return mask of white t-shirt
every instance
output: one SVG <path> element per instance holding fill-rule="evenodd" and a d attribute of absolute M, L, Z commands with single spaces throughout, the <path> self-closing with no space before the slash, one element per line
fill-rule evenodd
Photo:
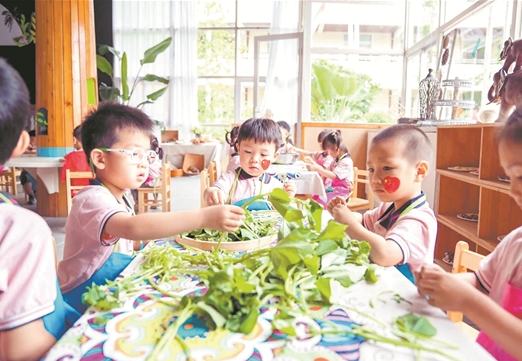
<path fill-rule="evenodd" d="M 55 261 L 54 248 L 52 242 L 52 233 L 47 224 L 42 218 L 33 212 L 20 207 L 9 204 L 0 204 L 0 331 L 11 329 L 28 323 L 41 318 L 54 311 L 54 302 L 57 296 Z"/>
<path fill-rule="evenodd" d="M 63 260 L 59 264 L 58 275 L 62 292 L 66 293 L 90 278 L 107 260 L 115 248 L 115 243 L 118 242 L 116 251 L 129 254 L 133 251 L 133 241 L 114 237 L 104 232 L 105 223 L 115 214 L 121 212 L 132 214 L 131 210 L 127 208 L 125 204 L 120 204 L 113 194 L 103 186 L 89 186 L 82 189 L 73 199 L 72 207 L 65 226 L 65 239 Z"/>

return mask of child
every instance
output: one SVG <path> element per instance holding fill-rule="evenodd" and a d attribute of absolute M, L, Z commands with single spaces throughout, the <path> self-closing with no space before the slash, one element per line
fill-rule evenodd
<path fill-rule="evenodd" d="M 89 165 L 82 145 L 81 138 L 81 124 L 74 129 L 73 134 L 73 144 L 75 151 L 68 153 L 64 158 L 64 162 L 61 173 L 61 182 L 65 182 L 66 178 L 66 170 L 68 169 L 73 172 L 84 171 L 92 171 Z M 88 179 L 72 179 L 72 185 L 77 186 L 86 186 L 90 184 Z M 74 197 L 78 192 L 78 190 L 72 190 L 72 196 Z"/>
<path fill-rule="evenodd" d="M 479 269 L 474 273 L 450 274 L 434 264 L 425 264 L 416 275 L 418 290 L 421 295 L 429 297 L 428 302 L 432 305 L 446 310 L 463 312 L 481 331 L 476 341 L 498 360 L 522 360 L 522 313 L 522 227 L 519 227 L 506 236 L 493 252 L 480 262 Z M 519 106 L 509 118 L 499 137 L 499 156 L 501 165 L 510 180 L 510 194 L 520 208 L 522 208 L 522 162 L 520 156 L 522 149 L 522 107 Z"/>
<path fill-rule="evenodd" d="M 155 152 L 150 150 L 150 140 L 153 124 L 147 115 L 135 108 L 111 102 L 100 104 L 97 109 L 88 115 L 82 126 L 82 139 L 85 153 L 93 167 L 98 184 L 83 188 L 73 199 L 72 207 L 65 228 L 64 258 L 59 264 L 58 273 L 61 288 L 65 298 L 80 312 L 85 312 L 86 306 L 81 303 L 81 296 L 92 283 L 103 284 L 108 280 L 114 280 L 130 261 L 133 248 L 139 248 L 139 241 L 133 245 L 132 239 L 136 241 L 163 238 L 201 228 L 235 231 L 240 226 L 244 213 L 239 207 L 223 206 L 178 212 L 145 213 L 133 216 L 132 206 L 125 195 L 126 190 L 138 188 L 147 178 L 149 173 L 149 165 L 157 156 Z"/>
<path fill-rule="evenodd" d="M 264 118 L 253 118 L 244 122 L 240 128 L 236 145 L 240 161 L 240 168 L 222 174 L 216 182 L 204 191 L 204 200 L 208 205 L 225 204 L 234 204 L 239 205 L 243 204 L 256 195 L 270 192 L 275 188 L 283 187 L 288 194 L 293 197 L 296 191 L 295 183 L 289 179 L 283 184 L 276 178 L 271 176 L 265 172 L 269 165 L 279 154 L 279 149 L 281 138 L 279 127 L 273 120 Z M 265 210 L 272 208 L 265 202 L 256 202 L 247 209 L 252 210 Z"/>
<path fill-rule="evenodd" d="M 279 153 L 285 153 L 289 152 L 289 147 L 293 145 L 293 143 L 290 137 L 291 128 L 289 124 L 285 121 L 278 121 L 277 123 L 279 126 L 281 131 L 282 139 L 281 137 L 282 141 L 279 151 L 281 152 Z"/>
<path fill-rule="evenodd" d="M 236 145 L 237 139 L 239 132 L 239 126 L 234 126 L 231 131 L 226 133 L 225 137 L 226 141 L 230 146 L 230 156 L 228 165 L 226 170 L 227 172 L 231 171 L 235 171 L 240 165 L 239 156 L 236 149 Z"/>
<path fill-rule="evenodd" d="M 143 187 L 152 188 L 161 187 L 162 183 L 162 178 L 161 180 L 162 172 L 162 161 L 164 153 L 162 148 L 159 146 L 159 142 L 157 138 L 153 137 L 151 141 L 151 148 L 157 155 L 154 159 L 153 163 L 149 164 L 149 173 L 147 178 L 145 182 L 140 186 Z M 132 194 L 133 194 L 135 202 L 137 201 L 137 190 L 133 190 Z M 153 193 L 154 199 L 157 199 L 158 193 Z M 155 209 L 158 207 L 152 204 L 151 209 Z"/>
<path fill-rule="evenodd" d="M 32 205 L 36 204 L 36 200 L 37 184 L 36 180 L 33 175 L 26 170 L 27 169 L 22 169 L 20 176 L 20 182 L 22 185 L 24 192 L 27 196 L 28 200 L 27 204 Z M 30 154 L 36 154 L 36 137 L 35 130 L 29 131 L 30 141 L 25 153 Z"/>
<path fill-rule="evenodd" d="M 320 132 L 317 139 L 319 147 L 322 150 L 313 152 L 298 148 L 294 146 L 289 146 L 289 152 L 296 152 L 302 155 L 305 155 L 305 162 L 310 163 L 314 162 L 316 163 L 324 168 L 328 168 L 328 166 L 332 159 L 323 147 L 323 141 L 326 136 L 334 131 L 331 129 L 325 129 Z"/>
<path fill-rule="evenodd" d="M 367 161 L 371 188 L 375 195 L 383 202 L 376 209 L 366 212 L 363 217 L 360 213 L 352 212 L 346 207 L 345 197 L 337 197 L 328 204 L 328 210 L 336 221 L 349 225 L 345 232 L 353 239 L 364 240 L 371 244 L 370 260 L 382 266 L 396 266 L 410 281 L 414 282 L 412 272 L 416 270 L 425 262 L 432 262 L 437 231 L 437 222 L 424 194 L 421 190 L 421 184 L 427 175 L 432 154 L 431 144 L 425 133 L 414 125 L 393 125 L 379 132 L 371 143 Z"/>
<path fill-rule="evenodd" d="M 19 206 L 5 194 L 0 193 L 0 266 L 0 360 L 38 360 L 52 347 L 65 331 L 68 314 L 66 305 L 63 301 L 57 280 L 51 230 L 43 219 L 35 213 Z M 29 143 L 29 135 L 24 129 L 29 116 L 29 93 L 21 77 L 5 60 L 0 58 L 0 170 L 10 157 L 20 156 L 26 149 Z M 80 315 L 73 315 L 72 323 Z"/>
<path fill-rule="evenodd" d="M 328 164 L 326 169 L 311 159 L 305 159 L 308 170 L 316 171 L 324 178 L 324 185 L 326 192 L 326 201 L 316 194 L 312 198 L 326 209 L 328 202 L 338 196 L 346 199 L 350 194 L 353 187 L 353 163 L 347 147 L 344 143 L 340 130 L 336 130 L 325 136 L 322 143 L 322 147 L 329 155 L 333 159 Z"/>

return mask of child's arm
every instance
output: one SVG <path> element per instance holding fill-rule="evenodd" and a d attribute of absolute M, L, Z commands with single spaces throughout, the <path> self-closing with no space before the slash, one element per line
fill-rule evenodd
<path fill-rule="evenodd" d="M 310 151 L 309 151 L 299 148 L 298 148 L 293 145 L 289 145 L 288 147 L 288 151 L 291 152 L 296 152 L 304 156 L 310 156 L 314 153 Z"/>
<path fill-rule="evenodd" d="M 362 241 L 366 241 L 371 245 L 370 258 L 372 262 L 382 266 L 393 266 L 403 262 L 403 254 L 401 249 L 396 242 L 389 240 L 366 229 L 362 224 L 362 216 L 358 213 L 350 211 L 346 206 L 343 199 L 341 203 L 338 196 L 328 204 L 328 209 L 335 221 L 348 225 L 345 232 L 350 238 Z M 330 206 L 330 204 L 337 200 L 337 204 Z"/>
<path fill-rule="evenodd" d="M 244 210 L 237 206 L 225 205 L 220 205 L 193 210 L 177 212 L 145 213 L 133 216 L 123 212 L 116 213 L 106 222 L 104 231 L 112 236 L 131 240 L 156 239 L 168 237 L 198 229 L 205 228 L 213 229 L 230 232 L 236 231 L 242 223 L 244 216 Z"/>
<path fill-rule="evenodd" d="M 56 339 L 45 329 L 42 318 L 31 322 L 10 330 L 0 332 L 0 360 L 5 361 L 34 361 L 41 359 L 56 342 Z M 28 343 L 28 334 L 30 339 Z"/>
<path fill-rule="evenodd" d="M 522 341 L 522 320 L 509 313 L 489 297 L 478 289 L 478 283 L 474 273 L 449 274 L 437 265 L 424 265 L 416 275 L 416 284 L 421 295 L 429 297 L 428 303 L 445 310 L 462 312 L 483 331 L 487 333 L 498 345 L 517 359 L 522 359 L 522 349 L 519 345 Z"/>
<path fill-rule="evenodd" d="M 337 174 L 334 172 L 327 169 L 326 169 L 318 164 L 314 161 L 310 162 L 307 162 L 306 166 L 308 170 L 317 172 L 322 176 L 326 178 L 333 179 L 337 178 Z"/>
<path fill-rule="evenodd" d="M 292 180 L 288 180 L 284 182 L 283 187 L 283 188 L 287 194 L 291 197 L 294 197 L 296 193 L 296 186 L 294 181 Z"/>

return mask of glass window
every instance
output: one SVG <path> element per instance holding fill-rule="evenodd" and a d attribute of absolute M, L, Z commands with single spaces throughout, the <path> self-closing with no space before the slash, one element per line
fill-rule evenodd
<path fill-rule="evenodd" d="M 235 40 L 234 31 L 230 30 L 199 30 L 198 33 L 198 76 L 215 76 L 234 75 L 235 55 Z"/>
<path fill-rule="evenodd" d="M 235 25 L 236 0 L 214 0 L 216 1 L 197 0 L 197 13 L 198 27 L 234 27 Z"/>
<path fill-rule="evenodd" d="M 239 0 L 238 3 L 238 27 L 270 27 L 271 21 L 272 21 L 273 1 L 271 0 Z"/>
<path fill-rule="evenodd" d="M 198 117 L 199 123 L 229 124 L 234 122 L 234 111 L 235 107 L 234 94 L 234 78 L 210 79 L 198 78 L 197 84 L 198 98 Z"/>
<path fill-rule="evenodd" d="M 408 31 L 409 35 L 409 39 L 408 46 L 411 46 L 431 33 L 439 26 L 438 22 L 439 14 L 439 4 L 438 0 L 417 0 L 415 1 L 408 1 L 408 13 L 409 27 Z"/>
<path fill-rule="evenodd" d="M 443 23 L 447 22 L 464 11 L 470 6 L 478 0 L 462 0 L 458 1 L 454 0 L 441 0 L 442 2 L 441 7 L 442 5 L 442 21 Z"/>
<path fill-rule="evenodd" d="M 314 3 L 312 7 L 312 48 L 347 49 L 402 50 L 404 34 L 403 28 L 404 20 L 404 1 L 362 2 L 358 1 L 353 3 L 347 2 L 343 3 L 337 2 Z"/>
<path fill-rule="evenodd" d="M 268 35 L 269 31 L 268 29 L 251 29 L 247 30 L 239 30 L 238 34 L 237 74 L 239 76 L 248 76 L 252 77 L 254 74 L 254 38 L 257 36 L 261 36 Z M 268 46 L 266 42 L 262 42 L 260 45 L 260 52 L 262 57 L 266 59 L 266 55 L 268 52 Z"/>

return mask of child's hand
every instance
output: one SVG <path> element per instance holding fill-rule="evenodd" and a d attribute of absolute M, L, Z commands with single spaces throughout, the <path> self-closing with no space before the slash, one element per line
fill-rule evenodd
<path fill-rule="evenodd" d="M 473 286 L 452 274 L 445 271 L 437 265 L 433 264 L 424 264 L 418 271 L 414 272 L 417 287 L 420 295 L 429 297 L 428 302 L 430 305 L 441 308 L 447 311 L 462 311 L 468 302 L 467 300 L 474 290 Z"/>
<path fill-rule="evenodd" d="M 344 199 L 338 196 L 334 198 L 327 204 L 327 209 L 329 213 L 333 215 L 333 209 L 339 204 L 343 205 L 341 206 L 346 206 L 346 203 Z"/>
<path fill-rule="evenodd" d="M 220 189 L 213 187 L 211 187 L 207 189 L 205 201 L 209 206 L 214 205 L 219 205 L 224 204 L 225 200 L 225 195 Z"/>
<path fill-rule="evenodd" d="M 284 182 L 283 188 L 287 194 L 291 197 L 294 197 L 296 193 L 296 186 L 294 181 L 292 180 L 288 180 Z"/>
<path fill-rule="evenodd" d="M 307 163 L 312 163 L 315 161 L 311 158 L 313 157 L 307 156 L 304 157 L 304 162 Z"/>
<path fill-rule="evenodd" d="M 235 232 L 243 222 L 244 216 L 244 210 L 240 207 L 229 205 L 219 205 L 212 207 L 207 207 L 202 209 L 202 213 L 204 214 L 203 224 L 204 224 L 206 228 L 229 232 Z"/>
<path fill-rule="evenodd" d="M 296 147 L 290 144 L 288 144 L 287 147 L 287 152 L 289 152 L 296 153 L 297 151 L 296 152 Z"/>
<path fill-rule="evenodd" d="M 306 168 L 310 171 L 317 171 L 322 168 L 320 165 L 319 165 L 314 161 L 310 158 L 311 162 L 306 162 Z"/>

